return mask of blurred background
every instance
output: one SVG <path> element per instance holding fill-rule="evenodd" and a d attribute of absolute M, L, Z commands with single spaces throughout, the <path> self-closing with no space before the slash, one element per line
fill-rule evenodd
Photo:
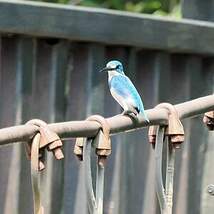
<path fill-rule="evenodd" d="M 213 93 L 214 71 L 214 45 L 213 41 L 214 35 L 213 15 L 214 5 L 212 0 L 203 1 L 199 0 L 144 0 L 140 1 L 112 0 L 91 0 L 73 1 L 59 0 L 50 2 L 70 4 L 67 6 L 62 6 L 22 1 L 0 1 L 0 128 L 24 123 L 33 118 L 39 118 L 49 123 L 76 120 L 83 120 L 91 114 L 100 114 L 106 117 L 112 116 L 121 112 L 120 108 L 110 95 L 107 83 L 107 75 L 98 73 L 110 59 L 118 59 L 123 63 L 126 74 L 132 79 L 144 101 L 146 109 L 151 108 L 161 102 L 168 102 L 175 104 L 183 102 Z M 155 193 L 154 168 L 154 151 L 148 143 L 147 134 L 147 128 L 133 132 L 120 134 L 112 137 L 112 154 L 108 160 L 105 179 L 104 214 L 160 214 L 159 207 Z M 213 197 L 207 193 L 207 186 L 214 182 L 214 155 L 213 132 L 209 132 L 203 124 L 202 117 L 184 120 L 186 139 L 183 145 L 176 153 L 173 214 L 212 214 L 214 209 Z M 47 154 L 47 167 L 41 175 L 41 189 L 46 214 L 86 214 L 86 201 L 83 177 L 82 165 L 73 154 L 74 138 L 64 142 L 64 149 L 65 159 L 61 161 L 56 161 L 51 154 Z M 32 213 L 32 195 L 30 175 L 30 164 L 25 155 L 24 146 L 18 143 L 13 145 L 5 146 L 0 148 L 0 214 L 27 214 Z M 152 15 L 123 14 L 99 10 L 99 7 L 142 13 L 147 13 Z M 70 7 L 71 4 L 97 7 L 95 9 L 74 7 Z M 171 16 L 166 18 L 155 15 Z"/>
<path fill-rule="evenodd" d="M 127 11 L 141 13 L 146 13 L 155 15 L 172 16 L 177 18 L 181 17 L 181 0 L 129 0 L 44 0 L 44 2 L 60 3 L 67 4 L 95 7 L 113 9 Z"/>

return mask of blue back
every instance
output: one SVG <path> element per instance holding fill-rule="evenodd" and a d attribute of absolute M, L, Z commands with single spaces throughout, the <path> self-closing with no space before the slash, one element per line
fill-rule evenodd
<path fill-rule="evenodd" d="M 127 100 L 129 100 L 133 106 L 134 107 L 141 113 L 143 113 L 144 109 L 143 104 L 141 98 L 138 93 L 135 87 L 131 81 L 127 76 L 123 75 L 114 75 L 109 82 L 110 91 L 112 87 L 116 93 L 122 97 Z"/>

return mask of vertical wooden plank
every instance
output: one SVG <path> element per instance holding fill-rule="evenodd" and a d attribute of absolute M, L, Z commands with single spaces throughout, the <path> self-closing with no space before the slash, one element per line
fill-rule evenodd
<path fill-rule="evenodd" d="M 185 129 L 185 142 L 181 145 L 181 149 L 176 150 L 175 172 L 174 181 L 174 194 L 173 213 L 186 213 L 187 206 L 186 202 L 188 198 L 187 190 L 188 186 L 188 169 L 189 163 L 188 165 L 189 144 L 189 132 L 188 128 L 190 124 L 189 121 L 182 121 Z M 188 61 L 187 59 L 188 55 L 174 54 L 171 58 L 171 75 L 170 100 L 172 104 L 183 102 L 189 99 L 189 76 L 188 74 L 189 70 Z"/>
<path fill-rule="evenodd" d="M 146 188 L 146 173 L 148 165 L 148 161 L 150 153 L 150 146 L 147 140 L 147 134 L 146 129 L 142 129 L 131 133 L 124 133 L 124 141 L 122 145 L 124 149 L 123 160 L 125 174 L 124 172 L 125 179 L 124 177 L 126 188 L 126 200 L 129 203 L 122 201 L 120 202 L 125 204 L 125 213 L 141 213 L 145 198 L 147 193 L 145 192 Z M 147 108 L 153 101 L 153 83 L 148 88 L 148 83 L 152 83 L 152 79 L 149 78 L 148 71 L 149 70 L 150 74 L 153 75 L 150 69 L 146 70 L 149 66 L 145 61 L 149 62 L 149 58 L 145 52 L 139 52 L 134 49 L 132 49 L 129 56 L 127 70 L 126 74 L 128 75 L 137 89 L 144 103 L 144 107 Z M 150 92 L 150 87 L 152 88 Z M 150 96 L 146 95 L 150 94 Z"/>
<path fill-rule="evenodd" d="M 87 70 L 87 66 L 84 70 L 84 64 L 87 58 L 87 56 L 84 45 L 79 45 L 75 46 L 73 44 L 69 56 L 69 60 L 66 85 L 67 85 L 66 96 L 66 120 L 73 120 L 84 119 L 86 116 L 86 107 L 85 103 L 87 91 L 87 80 L 86 76 Z M 78 175 L 80 164 L 75 158 L 73 154 L 73 147 L 74 139 L 72 143 L 65 143 L 65 161 L 64 184 L 64 213 L 70 213 L 68 212 L 74 213 L 76 200 L 80 200 L 76 197 L 79 192 L 77 192 L 78 179 Z M 85 214 L 85 201 L 82 201 L 82 208 L 81 212 Z"/>
<path fill-rule="evenodd" d="M 156 213 L 156 208 L 157 204 L 156 201 L 155 182 L 154 177 L 155 179 L 154 169 L 155 165 L 154 164 L 154 151 L 151 145 L 149 145 L 147 137 L 147 130 L 143 130 L 141 138 L 143 140 L 138 140 L 138 146 L 135 150 L 142 153 L 138 156 L 139 160 L 135 160 L 140 164 L 138 171 L 142 171 L 141 179 L 142 181 L 140 191 L 142 195 L 143 199 L 141 207 L 141 213 L 152 213 L 150 214 Z M 137 68 L 137 83 L 141 88 L 140 93 L 142 93 L 142 97 L 144 101 L 145 108 L 151 108 L 155 106 L 158 102 L 158 91 L 157 89 L 159 85 L 159 71 L 156 67 L 156 56 L 155 52 L 143 50 L 138 53 Z M 138 148 L 141 147 L 141 149 Z"/>
<path fill-rule="evenodd" d="M 49 89 L 50 98 L 49 103 L 49 122 L 55 122 L 64 121 L 65 119 L 66 95 L 65 97 L 66 85 L 66 75 L 68 63 L 69 44 L 68 41 L 61 40 L 57 43 L 53 44 L 52 47 L 50 59 L 50 70 Z M 46 213 L 57 214 L 62 211 L 63 204 L 64 170 L 64 160 L 57 161 L 53 155 L 49 154 L 47 157 L 47 165 L 48 165 L 46 173 L 45 183 L 47 187 L 48 205 Z M 47 200 L 46 196 L 43 200 Z"/>
<path fill-rule="evenodd" d="M 193 120 L 184 121 L 185 131 L 185 143 L 182 147 L 182 153 L 177 156 L 176 164 L 175 189 L 175 199 L 176 203 L 173 210 L 177 213 L 200 213 L 201 178 L 203 169 L 203 164 L 204 156 L 203 152 L 205 148 L 203 143 L 204 137 L 204 127 L 199 118 Z M 208 94 L 207 88 L 207 75 L 204 71 L 202 64 L 201 58 L 197 56 L 190 56 L 186 55 L 184 60 L 180 59 L 180 67 L 176 62 L 177 55 L 175 60 L 175 66 L 172 70 L 175 72 L 182 68 L 184 75 L 180 74 L 176 79 L 177 85 L 175 81 L 173 84 L 174 88 L 173 92 L 176 96 L 176 85 L 180 87 L 180 94 L 178 98 L 185 95 L 187 99 L 191 99 Z M 182 81 L 178 80 L 182 77 Z M 185 100 L 185 97 L 182 99 Z M 188 188 L 188 192 L 186 191 Z"/>
<path fill-rule="evenodd" d="M 14 40 L 17 46 L 13 47 L 14 58 L 12 59 L 9 56 L 9 60 L 13 60 L 14 60 L 14 64 L 10 64 L 13 66 L 15 77 L 15 83 L 13 83 L 15 88 L 15 99 L 14 99 L 16 106 L 13 110 L 15 115 L 14 123 L 18 124 L 23 122 L 30 114 L 31 97 L 31 85 L 32 67 L 34 55 L 33 54 L 34 47 L 32 39 L 25 39 L 19 38 Z M 19 213 L 19 212 L 24 213 L 29 212 L 29 210 L 32 210 L 32 199 L 31 195 L 30 174 L 29 164 L 27 161 L 23 149 L 23 145 L 16 144 L 12 146 L 11 162 L 8 168 L 10 169 L 8 179 L 7 192 L 5 196 L 6 199 L 4 212 L 6 213 L 10 212 Z M 12 81 L 9 77 L 7 81 Z M 25 204 L 27 199 L 29 203 Z M 9 86 L 5 86 L 6 89 Z M 9 105 L 6 107 L 9 108 Z M 26 108 L 26 104 L 28 108 Z M 14 200 L 14 202 L 10 203 Z"/>
<path fill-rule="evenodd" d="M 139 61 L 140 62 L 139 66 L 142 82 L 144 81 L 145 89 L 144 95 L 147 99 L 149 108 L 154 106 L 161 102 L 168 102 L 170 99 L 170 92 L 169 88 L 171 87 L 170 77 L 171 73 L 170 56 L 168 53 L 163 52 L 159 52 L 145 51 Z M 158 213 L 160 212 L 155 191 L 155 182 L 154 169 L 155 165 L 154 160 L 154 150 L 151 149 L 151 145 L 149 145 L 146 147 L 144 155 L 146 158 L 141 161 L 147 162 L 147 168 L 145 165 L 145 184 L 144 197 L 142 209 L 141 213 Z M 165 157 L 165 155 L 162 156 Z"/>
<path fill-rule="evenodd" d="M 69 46 L 68 42 L 63 40 L 52 44 L 52 40 L 45 41 L 41 40 L 39 42 L 37 54 L 37 60 L 36 77 L 34 83 L 35 85 L 34 90 L 34 99 L 39 99 L 42 101 L 35 108 L 35 113 L 40 117 L 47 122 L 63 121 L 65 117 L 64 115 L 65 105 L 65 94 L 66 86 L 65 82 L 66 76 Z M 52 152 L 47 154 L 46 168 L 42 175 L 42 184 L 41 188 L 44 189 L 44 193 L 42 196 L 43 200 L 45 203 L 45 212 L 48 213 L 52 213 L 52 214 L 61 212 L 62 208 L 63 193 L 64 167 L 64 160 L 58 161 L 53 157 Z M 38 94 L 38 90 L 40 93 Z"/>
<path fill-rule="evenodd" d="M 214 184 L 214 174 L 212 169 L 214 162 L 214 146 L 213 144 L 214 132 L 212 131 L 205 130 L 204 135 L 204 141 L 200 143 L 206 144 L 205 145 L 204 154 L 204 163 L 202 177 L 202 183 L 201 190 L 202 188 L 201 201 L 201 210 L 200 210 L 202 214 L 211 213 L 212 213 L 214 209 L 213 196 L 209 194 L 208 195 L 207 188 L 210 184 Z M 214 76 L 213 72 L 214 68 L 214 58 L 212 57 L 204 59 L 203 68 L 204 74 L 206 77 L 206 79 L 204 83 L 208 89 L 208 93 L 214 93 Z"/>
<path fill-rule="evenodd" d="M 44 120 L 45 122 L 49 122 L 51 117 L 50 113 L 49 108 L 51 101 L 51 97 L 50 84 L 54 84 L 51 82 L 53 81 L 51 73 L 51 62 L 52 46 L 48 44 L 45 40 L 37 40 L 36 61 L 35 72 L 32 85 L 33 89 L 32 96 L 34 103 L 32 106 L 32 118 L 36 118 Z M 41 172 L 40 179 L 41 177 L 41 188 L 43 189 L 42 196 L 43 205 L 46 213 L 49 213 L 52 205 L 51 200 L 51 183 L 52 182 L 48 183 L 49 177 L 47 176 L 49 172 L 51 167 L 49 159 L 52 154 L 47 154 L 45 163 L 46 167 L 45 171 Z M 38 100 L 40 102 L 34 102 Z"/>
<path fill-rule="evenodd" d="M 18 106 L 17 113 L 17 123 L 24 123 L 31 118 L 32 113 L 31 109 L 33 104 L 32 95 L 33 90 L 32 88 L 33 76 L 35 71 L 36 49 L 36 41 L 30 38 L 19 38 L 18 42 L 17 57 L 17 69 L 16 73 L 17 85 L 17 100 L 18 98 L 17 105 Z M 13 175 L 13 180 L 16 172 L 19 176 L 19 185 L 18 196 L 17 201 L 19 201 L 19 206 L 18 213 L 26 213 L 32 211 L 32 194 L 30 176 L 30 162 L 27 160 L 25 150 L 22 144 L 17 146 L 17 148 L 12 152 L 14 153 L 13 158 L 15 162 L 19 164 L 18 171 L 19 169 L 19 173 L 17 173 L 17 169 L 13 169 Z M 25 204 L 27 200 L 29 203 Z"/>
<path fill-rule="evenodd" d="M 103 114 L 104 100 L 104 95 L 103 97 L 104 89 L 104 85 L 100 78 L 99 69 L 103 66 L 104 53 L 104 49 L 102 45 L 80 43 L 73 46 L 72 51 L 71 68 L 69 72 L 69 91 L 67 95 L 67 118 L 71 120 L 77 120 L 83 119 L 92 114 Z M 82 164 L 79 164 L 77 159 L 73 156 L 73 144 L 67 144 L 66 149 L 69 153 L 66 158 L 65 185 L 65 212 L 69 212 L 69 210 L 73 210 L 73 213 L 87 213 L 86 208 L 86 200 L 84 178 L 84 173 L 82 168 Z M 71 175 L 71 171 L 73 172 Z"/>
<path fill-rule="evenodd" d="M 0 33 L 0 83 L 1 83 L 2 77 L 2 36 Z M 1 88 L 1 84 L 0 85 Z M 0 110 L 1 112 L 1 108 Z"/>
<path fill-rule="evenodd" d="M 16 119 L 17 123 L 25 122 L 35 115 L 40 115 L 45 112 L 44 116 L 49 117 L 49 121 L 63 120 L 65 86 L 64 82 L 65 78 L 66 58 L 66 52 L 68 45 L 65 43 L 61 43 L 53 48 L 47 45 L 45 41 L 43 44 L 42 49 L 38 49 L 38 56 L 44 57 L 42 59 L 38 57 L 37 76 L 34 75 L 35 69 L 34 65 L 36 55 L 34 42 L 30 39 L 24 39 L 20 38 L 17 43 L 17 51 L 12 51 L 18 54 L 13 58 L 17 60 L 15 64 L 16 72 L 16 87 L 17 107 Z M 8 189 L 6 197 L 7 198 L 5 210 L 5 213 L 29 213 L 32 207 L 29 163 L 27 163 L 24 152 L 22 149 L 22 145 L 15 145 L 13 151 L 9 181 Z M 62 174 L 63 170 L 62 163 L 57 162 L 53 167 L 52 157 L 49 155 L 48 169 L 43 178 L 43 185 L 46 184 L 44 188 L 47 192 L 45 195 L 46 209 L 46 213 L 59 213 L 62 207 L 61 205 L 63 178 Z M 37 102 L 35 105 L 35 100 L 41 100 L 45 98 L 43 103 Z M 42 70 L 49 67 L 50 73 L 49 73 Z M 12 207 L 11 198 L 14 198 L 14 204 Z M 39 90 L 41 90 L 42 94 L 38 94 Z M 50 112 L 49 109 L 50 104 L 51 105 Z M 32 110 L 37 111 L 33 113 Z M 38 63 L 42 61 L 43 63 Z M 41 72 L 39 76 L 39 71 Z"/>
<path fill-rule="evenodd" d="M 134 195 L 134 183 L 133 179 L 134 175 L 133 169 L 135 164 L 133 158 L 133 146 L 132 142 L 135 141 L 133 133 L 132 134 L 124 133 L 117 139 L 117 154 L 115 155 L 119 156 L 120 160 L 118 166 L 120 167 L 119 170 L 120 175 L 116 175 L 119 177 L 119 204 L 119 213 L 130 213 L 130 212 L 133 208 L 133 201 L 137 199 L 133 197 Z M 124 70 L 125 73 L 133 82 L 134 83 L 136 71 L 136 54 L 134 49 L 132 50 L 127 48 L 121 49 L 122 53 L 121 51 L 122 56 L 117 56 L 117 58 L 121 58 L 122 62 L 123 62 Z M 116 166 L 114 174 L 118 173 Z M 120 108 L 119 104 L 115 102 L 118 105 L 117 108 Z M 137 208 L 137 203 L 135 207 Z M 120 111 L 122 112 L 122 108 Z M 114 163 L 117 164 L 117 162 Z"/>
<path fill-rule="evenodd" d="M 126 172 L 124 163 L 124 135 L 120 134 L 111 138 L 112 142 L 112 153 L 109 158 L 107 167 L 106 172 L 106 196 L 107 194 L 106 201 L 105 207 L 105 212 L 110 214 L 117 213 L 126 213 L 125 209 L 126 205 L 124 202 L 126 201 Z M 129 49 L 127 48 L 108 46 L 106 54 L 106 63 L 113 59 L 121 61 L 126 71 L 128 66 Z M 118 103 L 112 97 L 109 90 L 107 78 L 108 78 L 107 74 L 102 74 L 104 75 L 103 80 L 105 83 L 106 88 L 105 99 L 105 116 L 112 116 L 118 114 L 122 112 L 122 110 Z"/>
<path fill-rule="evenodd" d="M 38 40 L 38 43 L 34 40 L 32 44 L 29 44 L 29 39 L 25 39 L 21 45 L 20 60 L 22 63 L 18 66 L 20 67 L 22 87 L 21 86 L 22 98 L 22 108 L 23 112 L 22 121 L 25 122 L 30 119 L 34 118 L 38 118 L 48 122 L 58 120 L 63 116 L 63 112 L 64 98 L 64 76 L 66 64 L 65 55 L 68 46 L 62 42 L 57 46 L 50 45 L 44 40 Z M 61 201 L 62 197 L 61 185 L 64 185 L 60 178 L 62 177 L 62 162 L 54 162 L 54 166 L 57 171 L 57 174 L 53 169 L 52 154 L 48 154 L 48 160 L 45 171 L 41 173 L 41 187 L 43 190 L 42 195 L 46 214 L 53 211 L 54 207 L 58 214 L 61 209 Z M 32 202 L 26 205 L 26 200 L 22 194 L 23 188 L 25 185 L 25 180 L 24 177 L 21 181 L 20 200 L 23 199 L 20 208 L 20 213 L 30 213 L 29 205 L 32 209 Z M 25 166 L 26 160 L 22 160 L 21 177 L 23 176 L 27 177 L 26 173 L 27 167 Z M 27 191 L 23 193 L 26 198 L 31 198 L 32 192 Z M 55 198 L 57 192 L 60 199 Z M 28 174 L 28 179 L 30 182 L 30 174 Z M 28 173 L 30 173 L 29 165 L 28 167 Z M 54 186 L 52 182 L 56 182 Z M 21 155 L 24 155 L 23 150 Z"/>
<path fill-rule="evenodd" d="M 200 201 L 201 190 L 202 174 L 203 170 L 204 154 L 204 133 L 205 129 L 200 118 L 195 118 L 190 121 L 189 138 L 189 163 L 188 170 L 189 168 L 188 185 L 188 198 L 187 213 L 194 214 L 200 213 L 201 199 Z M 204 80 L 206 77 L 203 72 L 201 58 L 197 56 L 190 56 L 187 61 L 188 65 L 188 69 L 190 81 L 190 99 L 193 99 L 197 97 L 203 96 L 208 93 L 204 84 Z"/>
<path fill-rule="evenodd" d="M 201 197 L 206 200 L 204 196 L 207 193 L 203 192 L 206 191 L 204 185 L 209 174 L 209 169 L 207 169 L 207 162 L 203 162 L 210 158 L 208 158 L 211 151 L 211 155 L 213 150 L 206 150 L 210 145 L 206 143 L 210 143 L 207 133 L 200 120 L 194 119 L 194 123 L 191 123 L 191 137 L 190 135 L 191 144 L 190 166 L 189 186 L 190 184 L 189 194 L 188 213 L 202 213 L 206 210 L 207 204 L 204 208 L 205 201 L 201 201 Z M 206 1 L 193 0 L 189 1 L 184 0 L 182 8 L 183 16 L 186 18 L 201 19 L 199 20 L 213 21 L 214 19 L 213 13 L 214 5 L 213 1 L 210 0 Z M 201 65 L 201 72 L 195 67 L 196 71 L 190 76 L 191 80 L 191 96 L 200 96 L 211 93 L 210 92 L 214 88 L 209 84 L 210 80 L 210 74 L 206 73 L 209 71 L 209 67 L 205 66 L 204 61 Z M 197 65 L 198 61 L 193 64 Z M 193 169 L 195 172 L 194 174 Z"/>
<path fill-rule="evenodd" d="M 0 126 L 3 127 L 13 125 L 15 120 L 15 114 L 14 110 L 15 106 L 15 83 L 16 75 L 14 66 L 15 62 L 15 53 L 14 49 L 16 49 L 16 41 L 14 38 L 10 38 L 2 37 L 1 40 L 1 57 L 0 62 L 1 60 L 0 69 L 0 95 L 1 99 L 0 106 Z M 8 179 L 10 168 L 12 149 L 11 145 L 0 150 L 0 167 L 1 171 L 0 182 L 1 186 L 0 191 L 0 207 L 2 208 L 2 212 L 4 212 L 6 204 L 8 191 L 7 190 L 8 183 Z M 14 194 L 14 201 L 13 198 L 10 202 L 10 207 L 17 207 L 15 202 L 16 198 Z"/>
<path fill-rule="evenodd" d="M 13 37 L 10 38 L 6 37 L 2 37 L 1 40 L 1 87 L 0 94 L 1 92 L 1 97 L 4 97 L 3 101 L 0 104 L 1 112 L 0 110 L 1 118 L 1 127 L 3 127 L 13 125 L 15 116 L 15 112 L 13 110 L 15 99 L 14 95 L 16 90 L 16 85 L 15 83 L 16 79 L 16 75 L 14 66 L 16 58 L 16 39 Z M 8 113 L 6 114 L 5 110 L 6 110 L 5 106 L 9 107 L 7 109 Z M 7 93 L 11 94 L 11 96 L 7 96 Z"/>

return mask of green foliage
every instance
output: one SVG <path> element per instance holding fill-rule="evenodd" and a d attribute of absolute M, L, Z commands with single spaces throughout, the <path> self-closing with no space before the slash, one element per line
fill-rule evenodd
<path fill-rule="evenodd" d="M 76 5 L 80 5 L 92 7 L 99 7 L 112 9 L 130 11 L 130 12 L 145 13 L 157 15 L 168 16 L 172 16 L 178 18 L 180 18 L 180 0 L 40 0 L 42 1 L 56 3 L 60 3 Z"/>
<path fill-rule="evenodd" d="M 69 3 L 69 0 L 32 0 L 35 1 L 40 1 L 45 2 L 54 3 L 67 4 Z"/>
<path fill-rule="evenodd" d="M 130 2 L 130 1 L 125 4 L 125 9 L 128 11 L 144 13 L 152 13 L 160 9 L 161 9 L 161 2 L 157 0 L 152 0 L 154 1 L 145 2 L 141 1 L 136 3 L 132 2 Z"/>

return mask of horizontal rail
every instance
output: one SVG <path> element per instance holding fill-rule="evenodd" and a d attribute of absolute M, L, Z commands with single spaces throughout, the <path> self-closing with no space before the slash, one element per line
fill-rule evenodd
<path fill-rule="evenodd" d="M 158 18 L 150 15 L 146 15 L 103 9 L 98 9 L 67 5 L 63 5 L 47 3 L 9 0 L 11 1 L 0 0 L 0 33 L 6 33 L 30 35 L 30 36 L 60 38 L 78 41 L 95 42 L 114 45 L 120 45 L 163 50 L 174 52 L 208 54 L 214 54 L 214 45 L 213 41 L 214 35 L 214 24 L 210 22 L 187 20 L 175 21 L 164 18 Z"/>
<path fill-rule="evenodd" d="M 100 126 L 97 122 L 89 121 L 73 121 L 69 122 L 53 123 L 48 125 L 50 129 L 57 133 L 61 138 L 82 137 L 91 137 L 95 136 Z M 175 107 L 181 119 L 195 117 L 199 115 L 208 111 L 214 110 L 214 95 L 207 96 L 196 99 L 179 104 L 175 105 Z M 35 126 L 29 125 L 21 125 L 0 129 L 0 145 L 30 140 L 35 134 L 39 130 Z M 110 133 L 115 134 L 120 132 L 129 131 L 147 126 L 149 125 L 145 121 L 141 120 L 137 123 L 127 116 L 117 115 L 107 119 L 111 129 Z M 158 108 L 154 108 L 145 111 L 150 121 L 150 125 L 167 124 L 168 116 L 167 110 Z"/>

